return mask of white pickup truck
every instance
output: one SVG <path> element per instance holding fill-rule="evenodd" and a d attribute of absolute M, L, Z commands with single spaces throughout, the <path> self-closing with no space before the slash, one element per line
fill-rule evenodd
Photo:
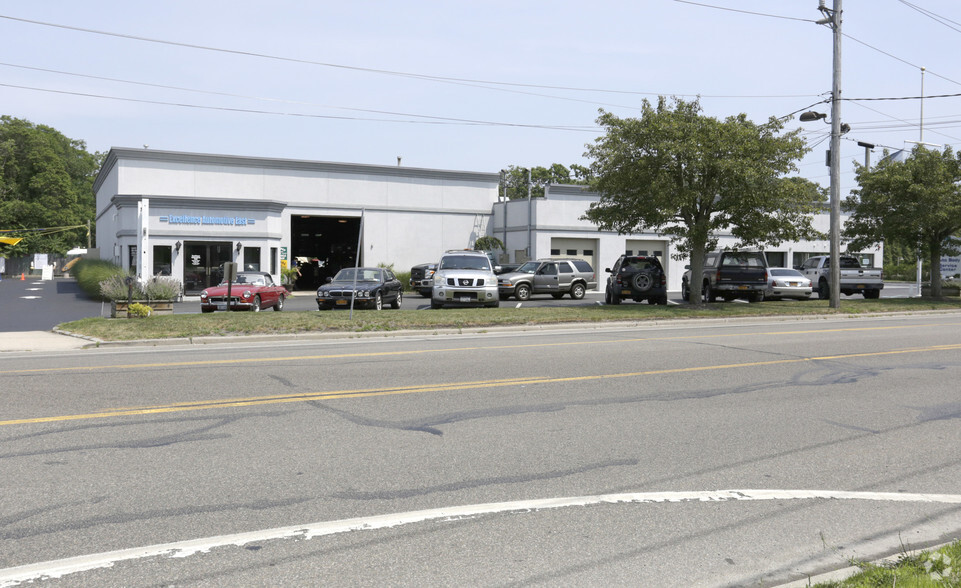
<path fill-rule="evenodd" d="M 882 269 L 863 268 L 855 257 L 847 256 L 840 256 L 840 292 L 845 295 L 861 294 L 867 299 L 878 299 L 883 288 Z M 798 269 L 810 280 L 815 291 L 821 299 L 829 299 L 830 256 L 816 256 L 807 259 Z"/>

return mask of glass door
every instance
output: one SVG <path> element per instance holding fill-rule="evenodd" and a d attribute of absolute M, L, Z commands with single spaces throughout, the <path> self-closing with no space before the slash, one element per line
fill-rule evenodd
<path fill-rule="evenodd" d="M 184 274 L 184 286 L 186 294 L 197 294 L 205 288 L 219 284 L 223 276 L 223 264 L 232 261 L 232 242 L 192 242 L 186 241 L 184 247 L 185 251 Z"/>

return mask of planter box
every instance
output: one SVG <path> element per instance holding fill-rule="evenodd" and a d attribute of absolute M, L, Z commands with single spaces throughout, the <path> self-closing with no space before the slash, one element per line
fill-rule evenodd
<path fill-rule="evenodd" d="M 158 315 L 173 314 L 173 300 L 134 300 L 133 302 L 148 306 L 152 310 L 151 315 Z M 116 318 L 119 316 L 129 318 L 127 311 L 128 304 L 127 301 L 111 301 L 111 318 Z"/>

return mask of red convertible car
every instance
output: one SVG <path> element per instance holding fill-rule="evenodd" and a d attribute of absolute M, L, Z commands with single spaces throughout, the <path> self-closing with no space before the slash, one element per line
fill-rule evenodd
<path fill-rule="evenodd" d="M 270 274 L 265 272 L 239 272 L 234 282 L 230 284 L 230 297 L 229 310 L 249 310 L 258 313 L 261 309 L 272 307 L 276 312 L 283 309 L 285 298 L 290 294 L 284 286 L 276 284 Z M 219 310 L 228 310 L 227 295 L 228 285 L 225 281 L 217 286 L 206 289 L 200 293 L 201 308 L 202 312 L 207 313 Z"/>

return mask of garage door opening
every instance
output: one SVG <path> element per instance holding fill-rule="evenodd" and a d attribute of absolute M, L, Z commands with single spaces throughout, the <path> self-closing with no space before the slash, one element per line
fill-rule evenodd
<path fill-rule="evenodd" d="M 296 261 L 301 274 L 294 283 L 294 288 L 300 290 L 314 290 L 344 267 L 353 267 L 355 263 L 360 225 L 360 217 L 304 216 L 291 216 L 291 259 Z M 360 264 L 365 263 L 361 257 Z"/>

